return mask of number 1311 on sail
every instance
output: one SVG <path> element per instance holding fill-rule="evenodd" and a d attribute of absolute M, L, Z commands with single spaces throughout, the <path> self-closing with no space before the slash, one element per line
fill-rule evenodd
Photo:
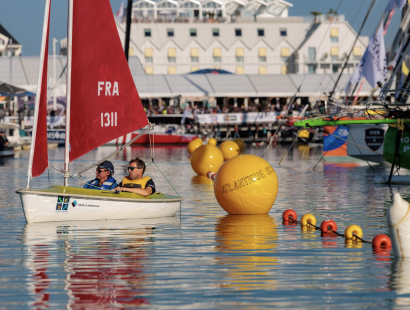
<path fill-rule="evenodd" d="M 109 113 L 108 112 L 106 113 L 101 113 L 101 127 L 117 126 L 117 112 L 113 112 Z"/>

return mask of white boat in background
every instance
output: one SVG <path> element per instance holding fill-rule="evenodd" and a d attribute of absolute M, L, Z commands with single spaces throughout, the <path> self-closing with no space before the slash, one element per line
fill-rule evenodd
<path fill-rule="evenodd" d="M 126 192 L 116 193 L 105 191 L 68 187 L 69 177 L 80 177 L 85 172 L 95 167 L 121 151 L 141 136 L 152 130 L 153 126 L 149 124 L 124 55 L 109 0 L 100 0 L 97 7 L 94 0 L 69 0 L 68 36 L 66 126 L 65 143 L 64 169 L 56 169 L 63 173 L 64 186 L 52 186 L 47 189 L 31 189 L 31 179 L 40 175 L 49 167 L 47 152 L 47 58 L 50 11 L 51 0 L 46 0 L 40 66 L 30 153 L 27 184 L 26 188 L 16 191 L 20 196 L 25 217 L 28 223 L 39 222 L 83 220 L 113 220 L 120 219 L 170 217 L 174 216 L 180 207 L 182 197 L 156 193 L 146 197 Z M 79 172 L 72 174 L 69 168 L 69 163 L 101 145 L 142 128 L 143 132 L 113 153 Z"/>
<path fill-rule="evenodd" d="M 18 151 L 22 149 L 29 149 L 30 147 L 31 141 L 31 137 L 23 136 L 20 135 L 20 127 L 18 124 L 12 123 L 3 122 L 1 123 L 0 124 L 0 129 L 4 129 L 5 133 L 5 135 L 7 138 L 9 142 L 9 147 L 13 150 Z"/>

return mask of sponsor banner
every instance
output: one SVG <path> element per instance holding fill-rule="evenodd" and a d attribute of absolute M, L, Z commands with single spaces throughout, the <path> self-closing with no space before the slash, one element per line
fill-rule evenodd
<path fill-rule="evenodd" d="M 4 117 L 4 122 L 7 123 L 12 123 L 19 124 L 19 120 L 18 116 L 8 116 Z"/>
<path fill-rule="evenodd" d="M 47 140 L 50 141 L 58 141 L 65 140 L 65 130 L 47 130 Z"/>
<path fill-rule="evenodd" d="M 251 113 L 240 113 L 218 114 L 200 114 L 196 115 L 197 119 L 200 124 L 232 124 L 253 123 L 261 123 L 272 122 L 276 121 L 276 112 L 262 112 L 258 113 L 256 112 Z"/>
<path fill-rule="evenodd" d="M 47 126 L 51 127 L 50 128 L 63 126 L 64 127 L 65 127 L 66 121 L 66 117 L 64 116 L 47 116 Z M 34 116 L 25 116 L 24 119 L 24 126 L 27 127 L 32 127 L 34 123 Z"/>

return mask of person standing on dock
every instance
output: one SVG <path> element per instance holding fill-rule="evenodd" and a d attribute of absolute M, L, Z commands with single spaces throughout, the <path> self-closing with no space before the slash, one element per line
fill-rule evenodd
<path fill-rule="evenodd" d="M 96 178 L 86 183 L 83 188 L 101 190 L 111 190 L 115 189 L 118 185 L 115 179 L 112 177 L 114 173 L 114 168 L 113 164 L 109 161 L 105 161 L 99 165 L 98 166 L 96 170 Z"/>
<path fill-rule="evenodd" d="M 146 176 L 144 178 L 143 174 L 145 173 L 146 166 L 144 162 L 137 157 L 129 162 L 128 171 L 129 175 L 124 178 L 117 188 L 113 189 L 116 191 L 123 192 L 128 192 L 138 194 L 142 196 L 147 196 L 155 193 L 155 185 L 153 181 L 150 177 Z"/>
<path fill-rule="evenodd" d="M 5 131 L 4 129 L 0 129 L 0 150 L 2 150 L 6 148 L 8 146 L 9 142 L 6 136 L 5 135 Z"/>

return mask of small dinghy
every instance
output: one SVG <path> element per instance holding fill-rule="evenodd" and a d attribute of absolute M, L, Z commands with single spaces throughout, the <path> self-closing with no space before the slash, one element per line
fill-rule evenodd
<path fill-rule="evenodd" d="M 14 157 L 15 154 L 13 149 L 9 148 L 1 150 L 0 151 L 0 158 Z"/>
<path fill-rule="evenodd" d="M 121 151 L 141 136 L 152 130 L 153 126 L 149 124 L 123 51 L 109 0 L 100 0 L 97 7 L 95 0 L 69 0 L 67 74 L 66 127 L 64 169 L 56 169 L 64 175 L 64 186 L 53 186 L 47 189 L 30 189 L 32 177 L 40 176 L 49 166 L 47 151 L 47 73 L 50 8 L 51 0 L 46 0 L 42 43 L 41 48 L 41 59 L 35 106 L 34 122 L 26 188 L 16 191 L 20 196 L 25 217 L 28 223 L 53 221 L 146 218 L 168 217 L 174 216 L 180 207 L 181 197 L 158 193 L 144 197 L 137 194 L 85 189 L 67 186 L 70 177 L 78 177 Z M 77 173 L 71 174 L 69 163 L 101 145 L 142 128 L 143 132 L 114 153 Z"/>

